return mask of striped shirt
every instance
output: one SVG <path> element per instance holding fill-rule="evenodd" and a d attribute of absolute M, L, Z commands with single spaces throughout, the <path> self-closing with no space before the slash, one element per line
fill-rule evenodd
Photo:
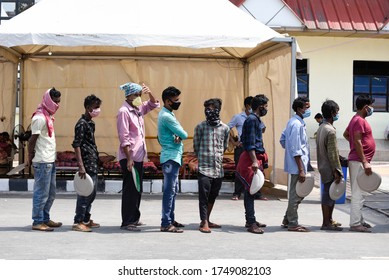
<path fill-rule="evenodd" d="M 208 177 L 215 178 L 221 178 L 224 176 L 223 163 L 223 156 L 224 152 L 227 148 L 228 144 L 229 127 L 225 124 L 221 122 L 216 126 L 209 126 L 205 120 L 196 126 L 194 133 L 193 143 L 194 151 L 198 159 L 198 169 L 200 173 Z"/>

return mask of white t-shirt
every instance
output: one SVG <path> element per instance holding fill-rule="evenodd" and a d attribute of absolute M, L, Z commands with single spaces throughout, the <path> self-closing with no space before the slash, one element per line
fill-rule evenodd
<path fill-rule="evenodd" d="M 53 136 L 49 137 L 45 117 L 42 115 L 35 115 L 32 119 L 31 129 L 32 131 L 32 135 L 39 134 L 35 147 L 35 155 L 32 161 L 35 162 L 41 162 L 50 163 L 55 162 L 56 158 L 56 147 L 55 134 L 53 130 L 52 135 Z"/>

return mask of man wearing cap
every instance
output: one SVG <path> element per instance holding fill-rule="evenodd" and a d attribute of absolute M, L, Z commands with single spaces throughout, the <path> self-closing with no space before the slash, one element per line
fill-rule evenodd
<path fill-rule="evenodd" d="M 180 99 L 181 90 L 171 86 L 162 91 L 162 98 L 164 105 L 160 111 L 158 117 L 158 140 L 161 147 L 160 161 L 162 166 L 163 176 L 163 192 L 162 205 L 161 232 L 180 233 L 184 231 L 179 228 L 185 226 L 175 220 L 175 201 L 178 190 L 179 183 L 178 178 L 180 168 L 182 164 L 183 145 L 182 140 L 185 140 L 188 136 L 187 132 L 182 127 L 176 118 L 172 110 L 178 110 L 181 104 Z"/>
<path fill-rule="evenodd" d="M 327 100 L 322 105 L 321 110 L 324 118 L 317 132 L 316 142 L 317 152 L 317 158 L 318 168 L 321 178 L 321 182 L 324 184 L 321 199 L 321 204 L 323 220 L 321 230 L 340 231 L 344 229 L 333 223 L 332 216 L 335 204 L 335 201 L 330 198 L 330 185 L 334 182 L 338 185 L 343 177 L 341 165 L 339 158 L 339 154 L 336 136 L 336 130 L 332 123 L 339 119 L 339 106 L 334 100 Z"/>
<path fill-rule="evenodd" d="M 100 108 L 102 100 L 93 94 L 88 96 L 84 100 L 84 105 L 85 113 L 81 115 L 81 117 L 76 124 L 74 130 L 74 139 L 72 145 L 74 149 L 79 168 L 78 175 L 82 180 L 86 180 L 86 173 L 90 176 L 93 182 L 93 190 L 91 194 L 87 196 L 82 196 L 77 194 L 77 198 L 74 222 L 71 230 L 82 232 L 92 232 L 91 228 L 99 228 L 100 224 L 96 223 L 90 218 L 92 205 L 96 197 L 98 177 L 98 167 L 99 155 L 95 141 L 95 122 L 92 120 L 100 115 Z"/>
<path fill-rule="evenodd" d="M 32 134 L 28 146 L 28 165 L 33 167 L 34 173 L 33 204 L 32 215 L 33 223 L 32 230 L 45 231 L 51 231 L 55 228 L 62 226 L 62 222 L 55 222 L 50 219 L 50 210 L 55 199 L 56 191 L 56 170 L 55 166 L 56 154 L 56 142 L 54 130 L 54 115 L 58 109 L 61 98 L 61 93 L 54 88 L 50 88 L 45 93 L 41 103 L 33 114 L 31 126 Z"/>
<path fill-rule="evenodd" d="M 118 152 L 118 157 L 123 175 L 122 194 L 122 201 L 121 210 L 122 220 L 121 229 L 131 231 L 140 231 L 138 226 L 142 225 L 140 218 L 141 214 L 139 208 L 140 208 L 141 196 L 143 189 L 142 185 L 143 173 L 143 161 L 147 156 L 147 152 L 145 138 L 144 115 L 148 113 L 152 110 L 160 106 L 159 101 L 155 99 L 149 88 L 145 84 L 140 85 L 135 83 L 127 83 L 120 86 L 120 89 L 124 91 L 126 99 L 119 110 L 117 117 L 117 128 L 120 144 Z M 140 178 L 140 189 L 137 190 L 132 173 L 132 168 L 135 168 Z M 150 100 L 142 102 L 141 95 L 148 94 Z"/>
<path fill-rule="evenodd" d="M 222 180 L 224 176 L 223 163 L 223 155 L 228 145 L 229 127 L 220 120 L 220 113 L 222 100 L 218 98 L 212 98 L 204 102 L 204 109 L 206 120 L 201 122 L 195 127 L 193 141 L 193 145 L 194 151 L 198 159 L 198 190 L 200 221 L 199 231 L 205 233 L 211 233 L 211 228 L 221 228 L 221 226 L 215 223 L 209 221 L 214 204 L 222 185 Z"/>
<path fill-rule="evenodd" d="M 296 188 L 297 182 L 304 183 L 308 169 L 309 155 L 309 146 L 306 131 L 306 125 L 303 119 L 309 117 L 311 113 L 309 99 L 305 97 L 298 97 L 293 101 L 292 108 L 296 113 L 289 120 L 286 127 L 281 135 L 280 142 L 281 146 L 285 149 L 284 166 L 284 171 L 291 175 L 290 176 L 288 191 L 288 206 L 281 225 L 289 230 L 287 231 L 304 232 L 308 232 L 308 229 L 298 224 L 298 207 L 304 198 L 297 195 Z"/>
<path fill-rule="evenodd" d="M 375 141 L 373 137 L 372 130 L 370 125 L 367 121 L 365 117 L 372 116 L 374 108 L 371 106 L 375 100 L 366 95 L 359 95 L 356 99 L 355 103 L 357 111 L 350 121 L 343 135 L 350 145 L 350 150 L 348 158 L 350 176 L 351 190 L 350 228 L 350 231 L 363 232 L 370 232 L 371 225 L 365 222 L 362 213 L 363 204 L 365 199 L 362 191 L 357 181 L 357 176 L 361 169 L 368 176 L 372 174 L 372 169 L 370 163 L 374 155 L 376 147 Z"/>

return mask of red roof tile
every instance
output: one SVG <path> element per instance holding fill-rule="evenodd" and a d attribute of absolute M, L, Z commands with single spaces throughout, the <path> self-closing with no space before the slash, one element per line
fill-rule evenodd
<path fill-rule="evenodd" d="M 304 23 L 308 29 L 315 30 L 359 31 L 377 31 L 382 29 L 389 21 L 389 0 L 283 0 L 291 9 Z"/>

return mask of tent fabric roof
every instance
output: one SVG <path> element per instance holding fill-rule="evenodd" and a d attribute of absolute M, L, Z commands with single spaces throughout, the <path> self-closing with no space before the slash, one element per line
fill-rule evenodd
<path fill-rule="evenodd" d="M 389 0 L 338 0 L 334 1 L 320 0 L 283 0 L 302 21 L 309 30 L 323 30 L 346 31 L 380 31 L 389 21 Z"/>
<path fill-rule="evenodd" d="M 47 46 L 74 48 L 87 47 L 92 48 L 101 47 L 118 48 L 120 53 L 130 48 L 135 52 L 141 48 L 160 47 L 188 48 L 192 51 L 181 51 L 187 55 L 198 52 L 201 54 L 205 52 L 216 55 L 222 51 L 214 48 L 235 48 L 232 50 L 223 52 L 233 56 L 243 57 L 255 47 L 274 38 L 285 38 L 280 34 L 249 16 L 227 0 L 141 0 L 65 0 L 42 0 L 26 11 L 11 19 L 0 26 L 0 45 L 12 49 L 21 54 L 38 53 Z M 245 51 L 238 51 L 239 47 Z M 45 54 L 49 51 L 46 47 Z"/>

